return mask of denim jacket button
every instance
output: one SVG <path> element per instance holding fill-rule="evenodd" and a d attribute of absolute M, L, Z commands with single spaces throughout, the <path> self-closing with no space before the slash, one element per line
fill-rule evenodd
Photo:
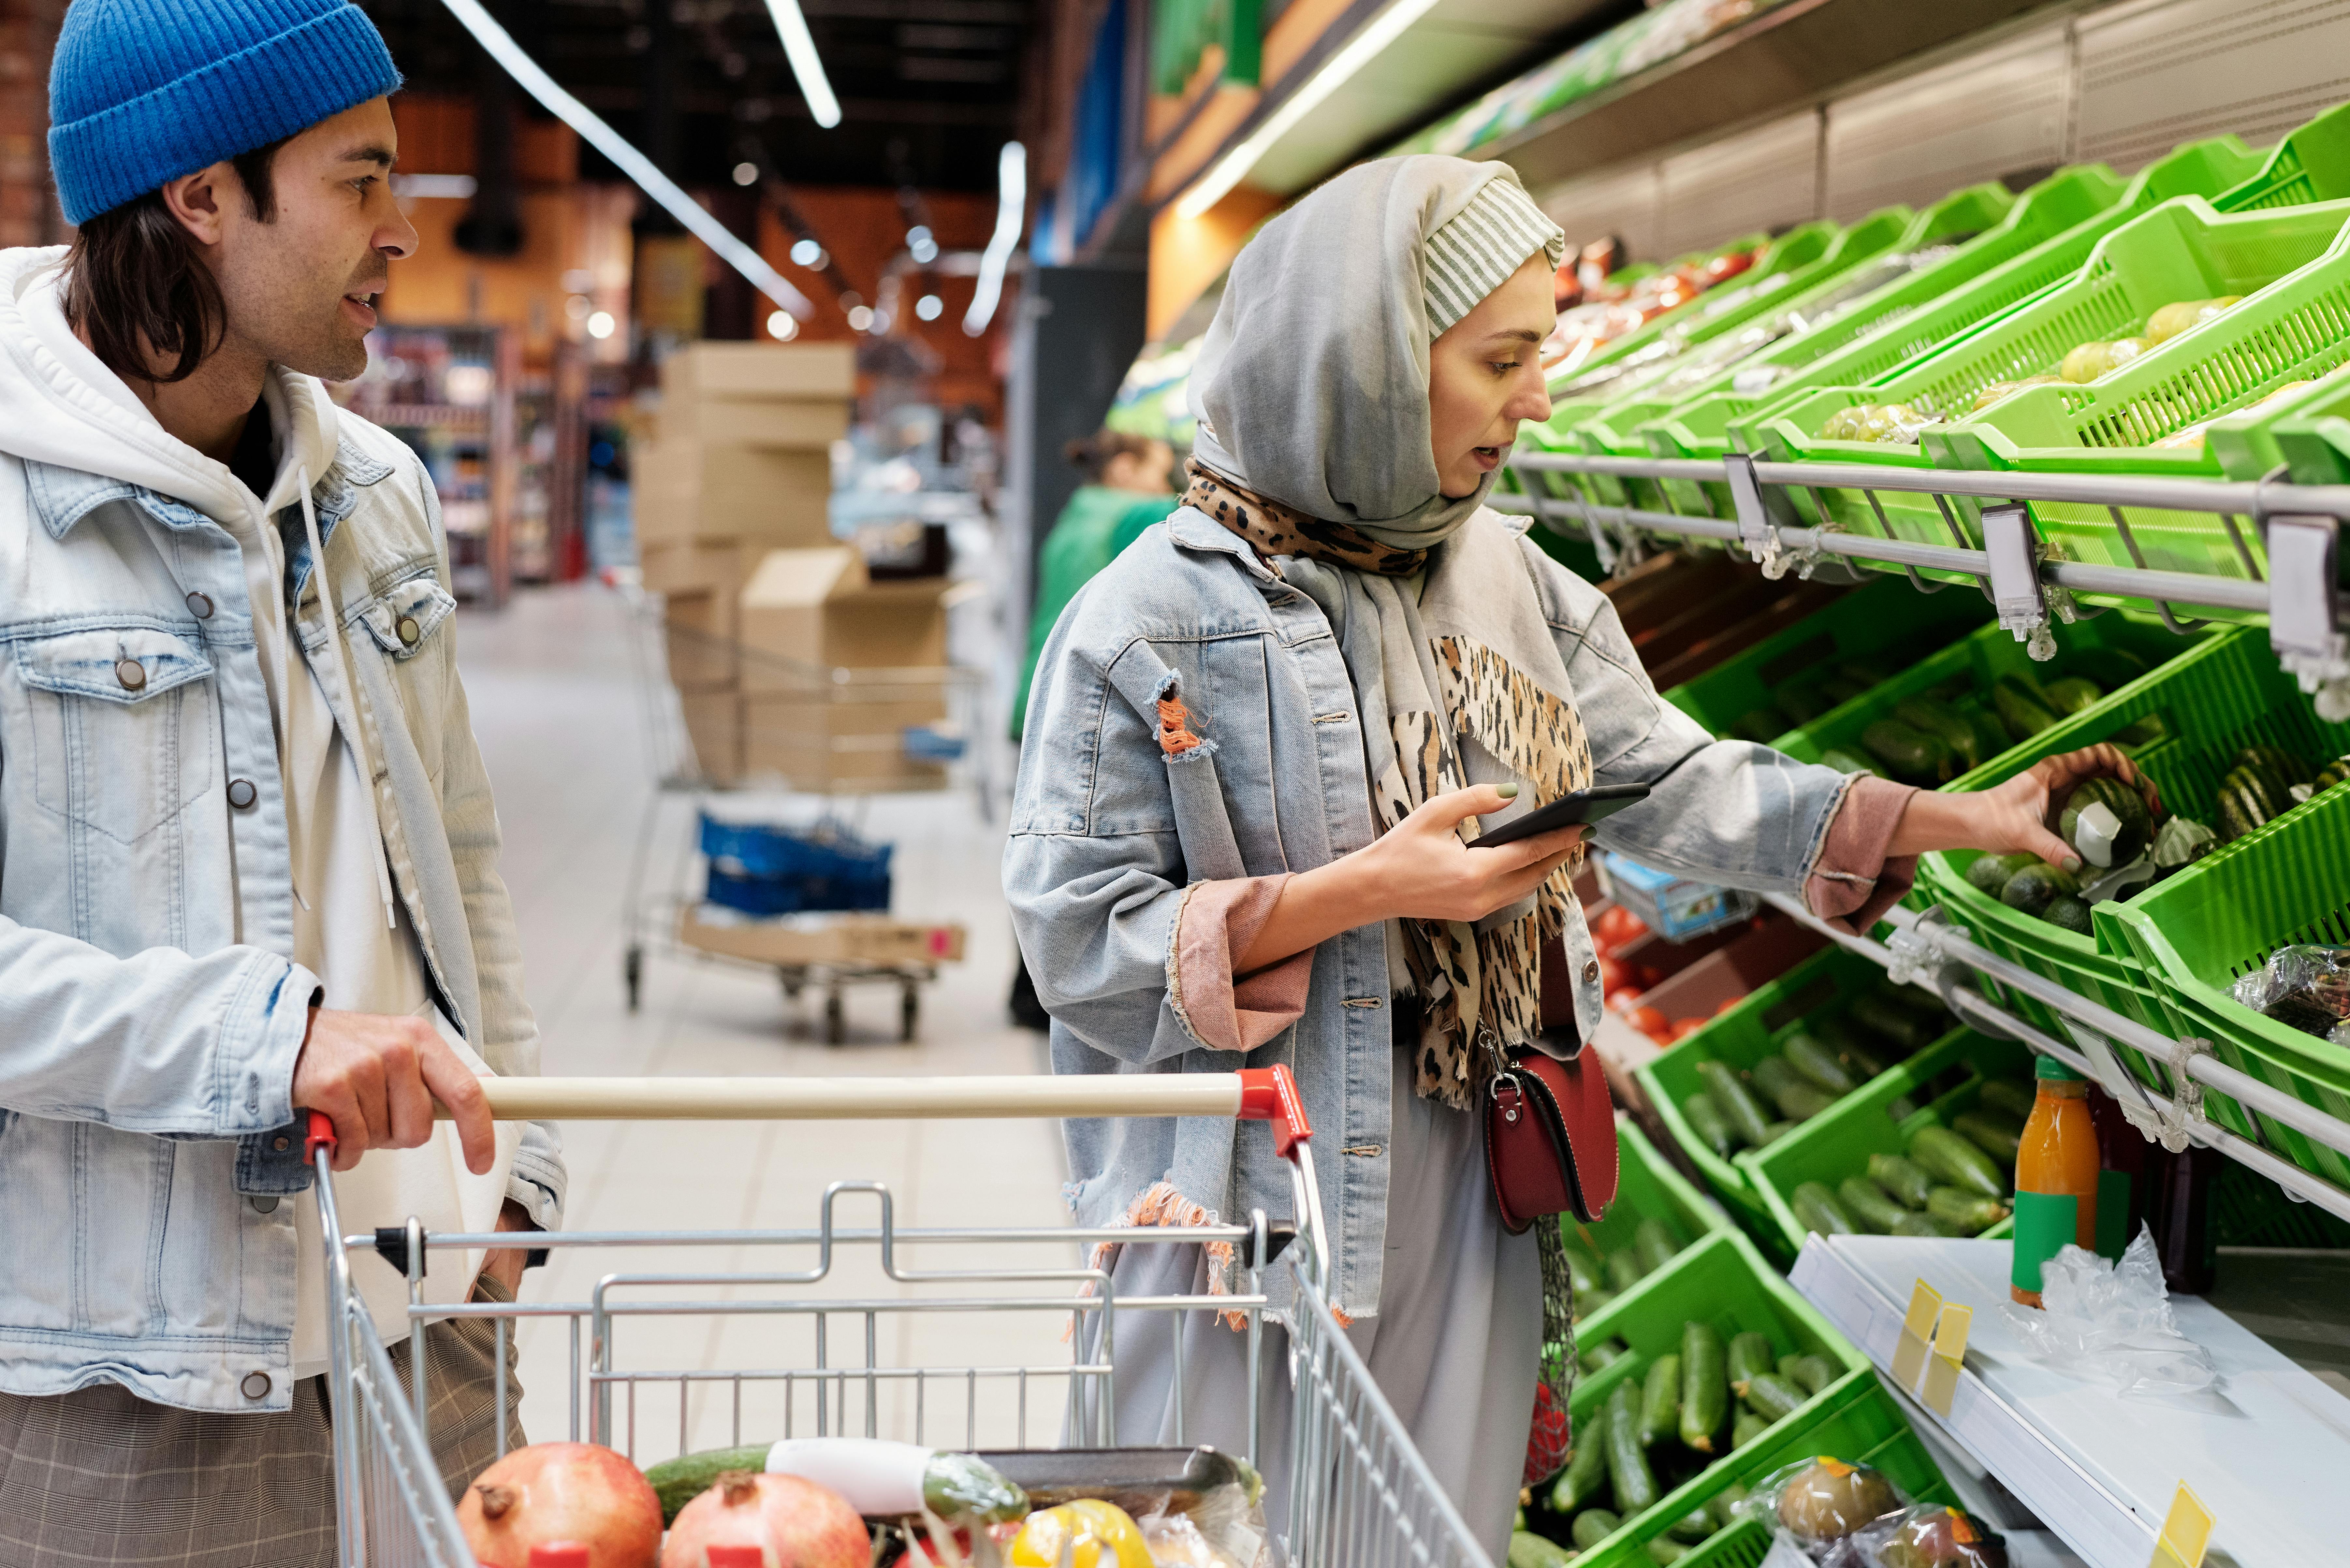
<path fill-rule="evenodd" d="M 1595 960 L 1586 961 L 1582 972 L 1582 978 L 1586 983 L 1596 981 L 1599 978 L 1600 971 L 1598 963 Z"/>
<path fill-rule="evenodd" d="M 272 1147 L 274 1151 L 281 1153 L 287 1151 L 291 1146 L 290 1138 L 280 1135 L 272 1140 Z"/>
<path fill-rule="evenodd" d="M 271 1391 L 271 1377 L 265 1373 L 255 1371 L 246 1375 L 240 1383 L 240 1390 L 248 1400 L 257 1400 L 265 1399 Z"/>
<path fill-rule="evenodd" d="M 214 604 L 210 597 L 199 591 L 192 591 L 186 596 L 186 603 L 192 614 L 198 619 L 209 619 L 214 612 Z"/>
<path fill-rule="evenodd" d="M 234 809 L 243 810 L 251 808 L 257 801 L 257 789 L 250 780 L 234 779 L 228 784 L 226 792 L 228 802 Z"/>
<path fill-rule="evenodd" d="M 251 1206 L 255 1212 L 265 1214 L 273 1213 L 279 1205 L 279 1198 L 274 1195 L 255 1195 L 250 1199 Z"/>
<path fill-rule="evenodd" d="M 143 689 L 149 680 L 143 665 L 134 659 L 125 658 L 118 661 L 115 670 L 119 682 L 126 690 L 135 692 Z"/>
<path fill-rule="evenodd" d="M 420 625 L 414 618 L 402 616 L 398 621 L 396 628 L 397 636 L 404 647 L 413 647 L 420 641 L 421 634 Z"/>

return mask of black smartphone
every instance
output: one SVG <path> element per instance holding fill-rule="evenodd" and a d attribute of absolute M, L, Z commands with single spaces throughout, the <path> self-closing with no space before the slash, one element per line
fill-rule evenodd
<path fill-rule="evenodd" d="M 1648 784 L 1596 786 L 1591 790 L 1567 794 L 1483 834 L 1471 843 L 1470 847 L 1495 847 L 1566 826 L 1593 824 L 1647 798 L 1651 792 Z"/>

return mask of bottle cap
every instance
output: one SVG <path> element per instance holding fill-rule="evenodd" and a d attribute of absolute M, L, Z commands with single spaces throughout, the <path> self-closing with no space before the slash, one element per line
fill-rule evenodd
<path fill-rule="evenodd" d="M 2068 1082 L 2083 1082 L 2085 1075 L 2074 1070 L 2059 1059 L 2051 1055 L 2038 1055 L 2035 1064 L 2035 1077 L 2042 1081 Z"/>

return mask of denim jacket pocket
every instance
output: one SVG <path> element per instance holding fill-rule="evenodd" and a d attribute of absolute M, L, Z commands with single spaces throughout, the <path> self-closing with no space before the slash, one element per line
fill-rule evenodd
<path fill-rule="evenodd" d="M 361 611 L 360 618 L 384 654 L 397 661 L 406 661 L 428 646 L 428 640 L 456 607 L 454 598 L 431 576 L 420 576 L 391 586 Z"/>
<path fill-rule="evenodd" d="M 216 735 L 212 664 L 195 639 L 151 626 L 82 629 L 18 641 L 14 661 L 29 695 L 36 802 L 46 809 L 123 842 L 132 843 L 162 826 L 212 787 Z"/>

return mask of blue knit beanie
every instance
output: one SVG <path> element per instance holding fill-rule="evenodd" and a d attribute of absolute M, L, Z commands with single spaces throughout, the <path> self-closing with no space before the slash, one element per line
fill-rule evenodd
<path fill-rule="evenodd" d="M 49 157 L 66 219 L 77 225 L 191 172 L 303 130 L 325 119 L 397 89 L 402 79 L 372 21 L 349 0 L 72 0 L 57 41 L 50 80 Z"/>

